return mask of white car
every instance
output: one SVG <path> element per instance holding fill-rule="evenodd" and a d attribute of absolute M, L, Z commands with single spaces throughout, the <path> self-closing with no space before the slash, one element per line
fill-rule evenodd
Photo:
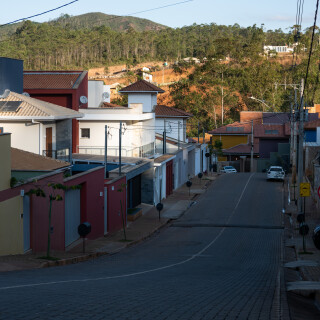
<path fill-rule="evenodd" d="M 221 170 L 222 173 L 237 173 L 237 170 L 232 166 L 224 166 Z"/>
<path fill-rule="evenodd" d="M 284 180 L 285 176 L 285 173 L 282 167 L 280 166 L 272 166 L 268 169 L 267 174 L 267 180 Z"/>

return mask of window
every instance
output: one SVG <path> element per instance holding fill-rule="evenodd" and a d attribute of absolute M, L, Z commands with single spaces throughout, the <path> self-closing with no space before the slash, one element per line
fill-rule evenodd
<path fill-rule="evenodd" d="M 229 126 L 231 127 L 227 127 L 226 130 L 228 132 L 244 132 L 244 127 L 235 127 Z"/>
<path fill-rule="evenodd" d="M 265 134 L 274 134 L 275 135 L 279 134 L 279 131 L 277 130 L 265 130 Z"/>
<path fill-rule="evenodd" d="M 88 128 L 81 128 L 81 138 L 88 138 L 89 140 L 90 136 L 90 129 Z"/>

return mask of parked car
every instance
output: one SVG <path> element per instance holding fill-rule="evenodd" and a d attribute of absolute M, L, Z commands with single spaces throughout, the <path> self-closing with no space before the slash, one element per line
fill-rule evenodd
<path fill-rule="evenodd" d="M 283 181 L 285 177 L 285 172 L 281 166 L 272 166 L 268 169 L 267 174 L 267 180 L 281 180 Z"/>
<path fill-rule="evenodd" d="M 237 170 L 232 166 L 224 166 L 221 170 L 222 173 L 237 173 Z"/>

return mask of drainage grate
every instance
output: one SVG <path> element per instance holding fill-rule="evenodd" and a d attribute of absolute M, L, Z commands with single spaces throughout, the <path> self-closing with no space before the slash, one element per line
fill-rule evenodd
<path fill-rule="evenodd" d="M 284 226 L 270 225 L 254 225 L 234 224 L 221 224 L 203 223 L 174 223 L 170 226 L 173 227 L 189 228 L 200 227 L 220 228 L 244 228 L 263 229 L 284 229 Z"/>

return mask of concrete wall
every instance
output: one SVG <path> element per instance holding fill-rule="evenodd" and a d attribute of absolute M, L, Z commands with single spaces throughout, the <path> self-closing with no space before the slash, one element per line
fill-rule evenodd
<path fill-rule="evenodd" d="M 10 58 L 0 57 L 0 95 L 2 95 L 5 89 L 9 89 L 11 91 L 22 94 L 23 90 L 23 60 L 12 59 Z"/>
<path fill-rule="evenodd" d="M 102 95 L 104 91 L 104 81 L 90 80 L 88 82 L 88 108 L 98 108 L 102 101 Z"/>
<path fill-rule="evenodd" d="M 10 147 L 11 143 L 11 134 L 0 134 L 0 148 L 1 152 L 0 161 L 0 191 L 6 189 L 10 187 L 11 171 L 11 151 Z"/>
<path fill-rule="evenodd" d="M 57 121 L 56 124 L 56 148 L 57 150 L 66 149 L 70 149 L 70 153 L 72 149 L 72 121 L 71 119 L 67 119 L 65 120 Z"/>
<path fill-rule="evenodd" d="M 18 196 L 2 202 L 0 202 L 0 255 L 20 254 L 24 254 L 23 237 L 23 220 L 21 216 L 23 212 L 23 204 L 22 197 Z"/>
<path fill-rule="evenodd" d="M 133 103 L 142 103 L 143 105 L 143 112 L 152 112 L 153 110 L 153 108 L 157 103 L 155 94 L 145 93 L 132 93 L 128 94 L 128 103 L 129 105 Z"/>
<path fill-rule="evenodd" d="M 0 126 L 4 128 L 4 132 L 8 132 L 12 133 L 11 138 L 11 146 L 13 147 L 38 154 L 42 153 L 42 148 L 40 149 L 40 143 L 39 134 L 42 134 L 42 124 L 32 124 L 31 122 L 27 123 L 17 122 L 3 122 L 2 123 L 0 119 Z"/>

